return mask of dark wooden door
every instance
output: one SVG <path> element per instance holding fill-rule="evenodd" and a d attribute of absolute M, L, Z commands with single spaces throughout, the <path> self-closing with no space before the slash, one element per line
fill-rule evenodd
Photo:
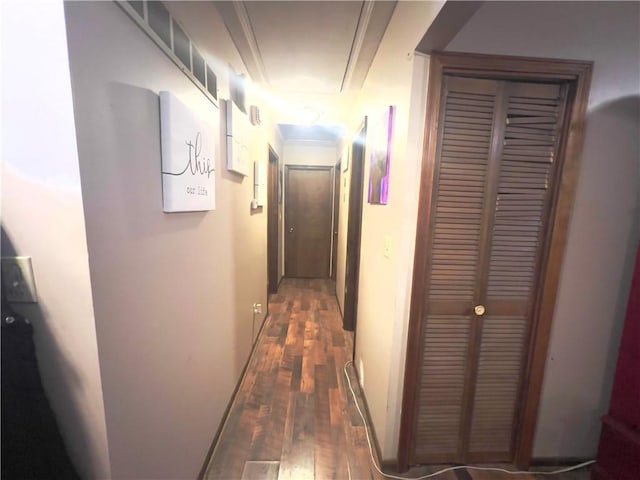
<path fill-rule="evenodd" d="M 565 115 L 566 88 L 558 84 L 541 84 L 444 76 L 429 226 L 421 346 L 416 370 L 417 396 L 411 463 L 442 463 L 507 462 L 513 459 L 532 323 L 538 303 L 540 276 L 545 267 L 549 220 L 556 188 L 557 158 Z"/>
<path fill-rule="evenodd" d="M 290 277 L 319 278 L 328 278 L 329 274 L 331 258 L 332 216 L 332 182 L 331 167 L 311 167 L 286 165 L 285 202 L 285 276 Z"/>
<path fill-rule="evenodd" d="M 278 275 L 278 208 L 278 180 L 279 172 L 278 157 L 274 151 L 269 146 L 268 157 L 268 177 L 267 192 L 268 196 L 267 201 L 267 250 L 268 272 L 268 294 L 277 293 L 278 284 L 279 280 Z"/>
<path fill-rule="evenodd" d="M 343 329 L 355 332 L 357 320 L 357 311 L 360 255 L 363 197 L 364 169 L 364 149 L 366 134 L 366 118 L 358 135 L 352 145 L 350 164 L 351 173 L 350 180 L 347 236 L 345 277 L 345 293 L 343 319 Z"/>

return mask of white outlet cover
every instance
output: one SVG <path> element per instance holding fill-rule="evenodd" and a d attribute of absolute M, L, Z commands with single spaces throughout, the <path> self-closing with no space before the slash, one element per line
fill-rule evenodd
<path fill-rule="evenodd" d="M 1 264 L 2 281 L 4 288 L 4 292 L 8 302 L 19 303 L 37 303 L 37 296 L 31 260 L 31 257 L 24 256 L 18 257 L 2 257 Z"/>

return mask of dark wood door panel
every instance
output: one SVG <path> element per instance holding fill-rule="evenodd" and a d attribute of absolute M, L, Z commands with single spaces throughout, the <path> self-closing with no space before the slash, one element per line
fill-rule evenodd
<path fill-rule="evenodd" d="M 446 78 L 443 99 L 443 115 L 440 122 L 438 156 L 433 192 L 429 260 L 426 290 L 427 304 L 424 319 L 425 324 L 418 378 L 417 421 L 415 443 L 415 461 L 433 462 L 447 455 L 460 462 L 465 448 L 463 439 L 468 428 L 470 384 L 472 373 L 473 342 L 477 329 L 472 313 L 479 294 L 479 282 L 482 250 L 484 246 L 483 230 L 486 219 L 485 207 L 488 184 L 498 81 L 461 78 Z M 473 135 L 457 133 L 470 125 L 474 125 Z M 466 110 L 469 101 L 475 111 Z"/>
<path fill-rule="evenodd" d="M 359 271 L 363 201 L 364 183 L 364 153 L 366 141 L 367 118 L 366 116 L 358 134 L 351 145 L 349 202 L 348 213 L 345 277 L 345 296 L 344 301 L 343 324 L 344 329 L 350 331 L 356 331 L 359 278 Z"/>
<path fill-rule="evenodd" d="M 565 112 L 566 88 L 559 84 L 538 84 L 443 76 L 433 182 L 426 252 L 426 274 L 424 282 L 422 326 L 416 369 L 415 422 L 410 463 L 433 463 L 446 458 L 459 463 L 478 459 L 498 462 L 512 459 L 522 400 L 522 391 L 534 308 L 540 299 L 538 288 L 556 179 L 556 164 Z"/>
<path fill-rule="evenodd" d="M 497 460 L 501 455 L 513 455 L 513 446 L 522 400 L 521 394 L 535 305 L 539 302 L 538 277 L 541 272 L 556 176 L 556 162 L 559 140 L 565 112 L 565 90 L 560 84 L 510 83 L 503 84 L 506 109 L 504 125 L 531 125 L 539 134 L 537 139 L 521 139 L 519 133 L 503 132 L 495 176 L 496 187 L 491 206 L 491 226 L 485 251 L 487 259 L 483 280 L 484 284 L 481 300 L 486 307 L 486 316 L 482 317 L 472 406 L 473 413 L 469 431 L 468 454 L 494 454 Z M 509 315 L 502 313 L 517 302 L 522 306 L 522 313 Z"/>
<path fill-rule="evenodd" d="M 271 147 L 269 147 L 268 158 L 268 176 L 267 221 L 267 249 L 268 293 L 273 294 L 277 292 L 278 280 L 278 238 L 279 234 L 278 229 L 278 180 L 279 172 L 278 157 Z"/>
<path fill-rule="evenodd" d="M 285 273 L 287 277 L 329 278 L 332 226 L 331 220 L 332 212 L 332 186 L 331 167 L 316 167 L 286 166 L 285 223 Z"/>
<path fill-rule="evenodd" d="M 401 470 L 418 463 L 512 461 L 524 469 L 530 461 L 555 300 L 582 145 L 592 62 L 448 53 L 434 53 L 431 59 L 420 196 L 398 459 Z"/>

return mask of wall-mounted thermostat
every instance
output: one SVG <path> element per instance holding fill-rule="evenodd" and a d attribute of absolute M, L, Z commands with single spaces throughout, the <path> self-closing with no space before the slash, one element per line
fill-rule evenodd
<path fill-rule="evenodd" d="M 250 121 L 252 125 L 256 126 L 261 124 L 260 111 L 258 107 L 254 105 L 250 105 Z"/>

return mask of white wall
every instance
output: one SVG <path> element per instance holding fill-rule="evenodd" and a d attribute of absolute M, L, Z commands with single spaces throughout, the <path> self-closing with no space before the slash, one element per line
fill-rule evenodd
<path fill-rule="evenodd" d="M 285 165 L 331 166 L 333 167 L 338 160 L 338 148 L 336 144 L 311 141 L 285 141 L 283 149 L 283 161 Z"/>
<path fill-rule="evenodd" d="M 283 169 L 283 149 L 284 141 L 279 128 L 275 123 L 275 109 L 277 105 L 272 104 L 272 97 L 266 94 L 261 86 L 253 83 L 239 54 L 219 16 L 217 11 L 212 4 L 204 4 L 200 1 L 173 1 L 164 3 L 171 13 L 185 28 L 191 38 L 199 48 L 206 47 L 201 53 L 206 60 L 216 71 L 218 79 L 219 98 L 229 98 L 228 86 L 229 82 L 229 66 L 237 73 L 245 73 L 247 81 L 246 89 L 246 105 L 258 105 L 263 127 L 251 129 L 259 136 L 252 144 L 251 159 L 267 162 L 268 158 L 264 152 L 265 142 L 272 147 L 278 156 L 279 168 Z M 283 275 L 283 257 L 284 247 L 281 233 L 279 238 L 278 281 Z M 283 214 L 281 204 L 278 210 L 279 233 L 283 231 Z M 259 331 L 259 323 L 260 319 L 256 318 L 256 323 L 254 329 L 255 336 Z M 267 212 L 266 206 L 261 210 L 255 211 L 254 214 Z M 225 143 L 220 154 L 225 155 Z M 267 311 L 265 306 L 262 311 Z"/>
<path fill-rule="evenodd" d="M 83 478 L 111 478 L 110 467 L 91 289 L 81 187 L 72 104 L 63 6 L 62 1 L 11 1 L 2 3 L 2 224 L 3 228 L 2 255 L 11 255 L 13 250 L 20 255 L 31 256 L 39 302 L 35 305 L 23 305 L 18 309 L 32 321 L 38 363 L 46 394 L 50 402 L 72 461 Z"/>
<path fill-rule="evenodd" d="M 89 256 L 113 478 L 196 478 L 251 348 L 252 335 L 259 325 L 252 313 L 253 302 L 266 304 L 267 281 L 266 238 L 266 209 L 250 210 L 254 180 L 226 171 L 223 147 L 216 161 L 216 211 L 167 214 L 162 213 L 158 91 L 169 90 L 205 121 L 218 114 L 216 108 L 123 11 L 113 2 L 70 2 L 65 5 Z M 216 9 L 209 1 L 167 4 L 206 57 L 242 72 L 242 63 Z M 267 162 L 267 141 L 278 148 L 273 126 L 266 114 L 263 127 L 252 127 L 251 159 Z M 219 98 L 229 98 L 226 70 L 219 70 Z"/>
<path fill-rule="evenodd" d="M 396 459 L 397 452 L 407 328 L 417 208 L 421 151 L 425 106 L 425 78 L 428 65 L 425 58 L 413 55 L 413 51 L 442 5 L 442 2 L 399 2 L 397 6 L 352 112 L 350 124 L 353 133 L 359 128 L 365 115 L 371 120 L 380 117 L 391 104 L 396 106 L 393 140 L 391 151 L 389 198 L 387 206 L 367 204 L 370 152 L 368 145 L 365 152 L 365 179 L 355 355 L 357 368 L 364 381 L 364 391 L 384 460 Z M 389 259 L 383 255 L 384 236 L 390 237 L 392 251 Z"/>
<path fill-rule="evenodd" d="M 600 417 L 607 409 L 632 272 L 633 261 L 640 236 L 640 37 L 640 5 L 636 2 L 488 2 L 481 8 L 446 48 L 451 51 L 594 60 L 594 67 L 583 156 L 560 282 L 545 376 L 534 449 L 534 457 L 592 457 L 596 452 L 600 428 Z"/>

